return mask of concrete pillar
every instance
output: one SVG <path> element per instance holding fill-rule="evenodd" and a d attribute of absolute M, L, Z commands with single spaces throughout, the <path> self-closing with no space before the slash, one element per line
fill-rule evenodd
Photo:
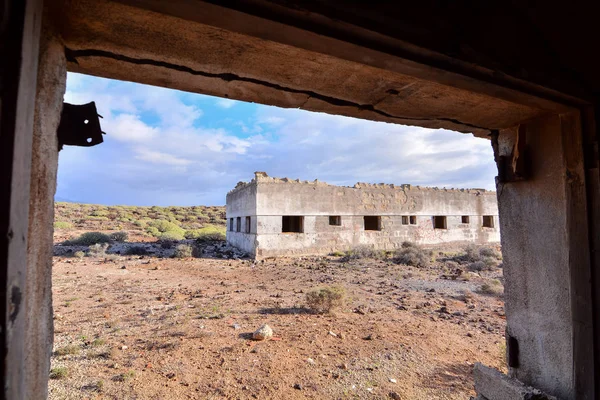
<path fill-rule="evenodd" d="M 53 239 L 54 199 L 56 188 L 58 157 L 57 129 L 60 121 L 63 99 L 66 87 L 66 62 L 63 44 L 45 18 L 42 29 L 35 108 L 32 153 L 30 198 L 29 213 L 28 249 L 26 282 L 25 363 L 26 388 L 25 399 L 47 399 L 47 384 L 53 340 L 53 317 L 51 284 L 52 270 Z"/>
<path fill-rule="evenodd" d="M 501 182 L 497 184 L 505 283 L 505 303 L 507 322 L 507 344 L 509 356 L 509 377 L 561 399 L 593 399 L 592 317 L 587 212 L 581 132 L 578 113 L 538 118 L 520 127 L 523 134 L 518 140 L 526 140 L 525 152 L 521 154 L 526 179 L 519 181 Z M 519 127 L 499 132 L 495 157 L 504 156 L 511 167 Z M 499 380 L 486 375 L 485 369 L 475 374 L 477 392 L 495 393 L 488 384 Z M 497 400 L 488 395 L 489 400 Z"/>

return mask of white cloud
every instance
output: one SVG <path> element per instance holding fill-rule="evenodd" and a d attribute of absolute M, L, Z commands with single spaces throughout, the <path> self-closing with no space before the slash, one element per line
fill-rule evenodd
<path fill-rule="evenodd" d="M 221 98 L 217 100 L 216 105 L 220 107 L 225 109 L 229 109 L 236 105 L 237 102 L 233 100 L 229 99 Z"/>
<path fill-rule="evenodd" d="M 252 179 L 254 170 L 266 171 L 269 175 L 312 180 L 317 179 L 335 184 L 352 185 L 357 181 L 366 182 L 406 183 L 446 187 L 473 187 L 494 188 L 495 167 L 489 141 L 460 133 L 373 122 L 338 116 L 256 105 L 256 114 L 242 118 L 238 107 L 230 114 L 233 119 L 227 129 L 217 120 L 211 119 L 212 114 L 208 109 L 206 113 L 199 107 L 223 107 L 222 99 L 209 99 L 208 103 L 199 102 L 191 95 L 165 89 L 69 74 L 66 100 L 78 103 L 96 100 L 100 112 L 105 117 L 101 122 L 106 135 L 104 144 L 86 149 L 66 147 L 60 154 L 58 198 L 76 201 L 107 203 L 158 205 L 224 204 L 226 193 L 239 181 Z"/>

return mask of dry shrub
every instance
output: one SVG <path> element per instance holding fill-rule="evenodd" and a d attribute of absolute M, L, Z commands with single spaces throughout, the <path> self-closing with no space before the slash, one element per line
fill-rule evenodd
<path fill-rule="evenodd" d="M 93 257 L 105 257 L 106 255 L 106 251 L 108 250 L 109 244 L 107 243 L 100 243 L 89 246 L 88 252 L 88 256 Z"/>
<path fill-rule="evenodd" d="M 345 304 L 346 296 L 346 292 L 343 287 L 335 286 L 329 286 L 309 291 L 306 295 L 307 308 L 317 313 L 329 313 L 335 309 L 341 307 Z"/>
<path fill-rule="evenodd" d="M 128 238 L 129 237 L 128 233 L 123 231 L 118 231 L 120 232 L 115 232 L 110 234 L 110 239 L 117 242 L 125 242 Z"/>
<path fill-rule="evenodd" d="M 86 232 L 77 238 L 64 241 L 62 245 L 72 245 L 89 246 L 94 245 L 100 243 L 110 243 L 111 241 L 110 237 L 106 234 L 99 232 Z"/>
<path fill-rule="evenodd" d="M 480 286 L 477 292 L 481 294 L 488 295 L 497 295 L 495 296 L 502 295 L 504 292 L 504 288 L 502 284 L 499 280 L 494 279 Z"/>
<path fill-rule="evenodd" d="M 340 260 L 342 262 L 346 262 L 354 260 L 365 259 L 375 259 L 382 258 L 385 253 L 379 250 L 375 250 L 367 246 L 358 246 L 346 252 Z"/>
<path fill-rule="evenodd" d="M 180 244 L 175 248 L 174 257 L 177 258 L 189 258 L 193 256 L 193 248 L 191 245 L 185 244 Z"/>
<path fill-rule="evenodd" d="M 417 267 L 424 267 L 428 266 L 430 262 L 431 254 L 427 252 L 422 248 L 414 243 L 406 241 L 402 243 L 402 247 L 397 251 L 395 256 L 393 260 L 396 264 L 402 264 Z"/>

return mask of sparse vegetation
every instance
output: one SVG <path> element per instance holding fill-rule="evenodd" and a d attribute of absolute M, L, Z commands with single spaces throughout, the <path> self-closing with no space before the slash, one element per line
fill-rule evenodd
<path fill-rule="evenodd" d="M 73 253 L 73 256 L 80 259 L 85 257 L 85 252 L 81 251 L 77 251 Z"/>
<path fill-rule="evenodd" d="M 366 246 L 358 246 L 344 253 L 343 257 L 339 260 L 342 262 L 346 262 L 354 260 L 365 259 L 377 259 L 385 257 L 385 252 L 380 250 L 374 250 L 373 248 Z"/>
<path fill-rule="evenodd" d="M 101 243 L 110 243 L 111 241 L 109 235 L 99 232 L 86 232 L 77 238 L 68 240 L 62 243 L 65 245 L 73 245 L 88 246 Z"/>
<path fill-rule="evenodd" d="M 57 221 L 55 222 L 54 223 L 54 228 L 57 229 L 69 229 L 73 227 L 73 224 L 69 222 L 63 221 Z"/>
<path fill-rule="evenodd" d="M 431 253 L 426 251 L 421 247 L 411 242 L 406 241 L 402 243 L 401 248 L 396 252 L 396 253 L 393 259 L 394 263 L 401 264 L 417 267 L 425 267 L 429 265 L 431 257 Z"/>
<path fill-rule="evenodd" d="M 174 257 L 177 258 L 188 258 L 192 257 L 193 253 L 193 248 L 191 245 L 185 244 L 180 244 L 175 248 Z"/>
<path fill-rule="evenodd" d="M 67 377 L 68 377 L 68 369 L 65 367 L 55 367 L 50 370 L 49 378 L 52 379 L 63 379 Z"/>
<path fill-rule="evenodd" d="M 62 356 L 78 354 L 79 353 L 81 349 L 79 346 L 75 345 L 67 345 L 56 349 L 54 353 L 57 356 Z"/>
<path fill-rule="evenodd" d="M 119 242 L 126 242 L 129 236 L 128 232 L 120 231 L 119 232 L 115 232 L 110 234 L 109 236 L 112 241 Z"/>
<path fill-rule="evenodd" d="M 108 250 L 109 244 L 107 243 L 100 243 L 89 246 L 88 252 L 88 256 L 93 257 L 105 257 L 106 255 L 106 251 Z"/>
<path fill-rule="evenodd" d="M 504 287 L 500 281 L 496 279 L 493 279 L 488 282 L 480 286 L 477 292 L 481 294 L 488 295 L 502 295 L 504 291 Z"/>
<path fill-rule="evenodd" d="M 306 295 L 306 300 L 307 308 L 317 313 L 329 313 L 338 308 L 342 308 L 346 300 L 346 292 L 343 287 L 335 286 L 329 286 L 309 291 Z"/>

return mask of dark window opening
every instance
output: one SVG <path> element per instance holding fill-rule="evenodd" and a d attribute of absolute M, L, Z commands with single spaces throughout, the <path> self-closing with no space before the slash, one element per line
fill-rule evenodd
<path fill-rule="evenodd" d="M 483 227 L 492 228 L 494 228 L 494 220 L 493 216 L 483 216 Z"/>
<path fill-rule="evenodd" d="M 410 223 L 411 225 L 415 225 L 417 224 L 417 220 L 416 216 L 410 216 Z"/>
<path fill-rule="evenodd" d="M 341 226 L 341 216 L 329 216 L 329 225 Z"/>
<path fill-rule="evenodd" d="M 236 230 L 237 232 L 241 232 L 241 217 L 237 217 L 236 220 Z"/>
<path fill-rule="evenodd" d="M 282 216 L 282 232 L 287 233 L 295 232 L 296 233 L 303 233 L 303 226 L 304 216 Z"/>
<path fill-rule="evenodd" d="M 433 219 L 433 225 L 434 229 L 447 229 L 447 227 L 446 216 L 434 216 Z"/>
<path fill-rule="evenodd" d="M 234 219 L 232 218 L 230 218 L 229 230 L 232 231 L 234 231 Z"/>
<path fill-rule="evenodd" d="M 364 230 L 369 230 L 380 231 L 381 229 L 381 217 L 379 216 L 364 216 Z"/>
<path fill-rule="evenodd" d="M 245 219 L 245 233 L 251 233 L 251 217 L 249 216 L 248 215 Z"/>
<path fill-rule="evenodd" d="M 402 225 L 407 225 L 409 224 L 409 220 L 408 216 L 403 216 L 402 215 L 401 220 Z"/>
<path fill-rule="evenodd" d="M 461 219 L 461 223 L 464 224 L 469 224 L 469 216 L 462 216 Z"/>

